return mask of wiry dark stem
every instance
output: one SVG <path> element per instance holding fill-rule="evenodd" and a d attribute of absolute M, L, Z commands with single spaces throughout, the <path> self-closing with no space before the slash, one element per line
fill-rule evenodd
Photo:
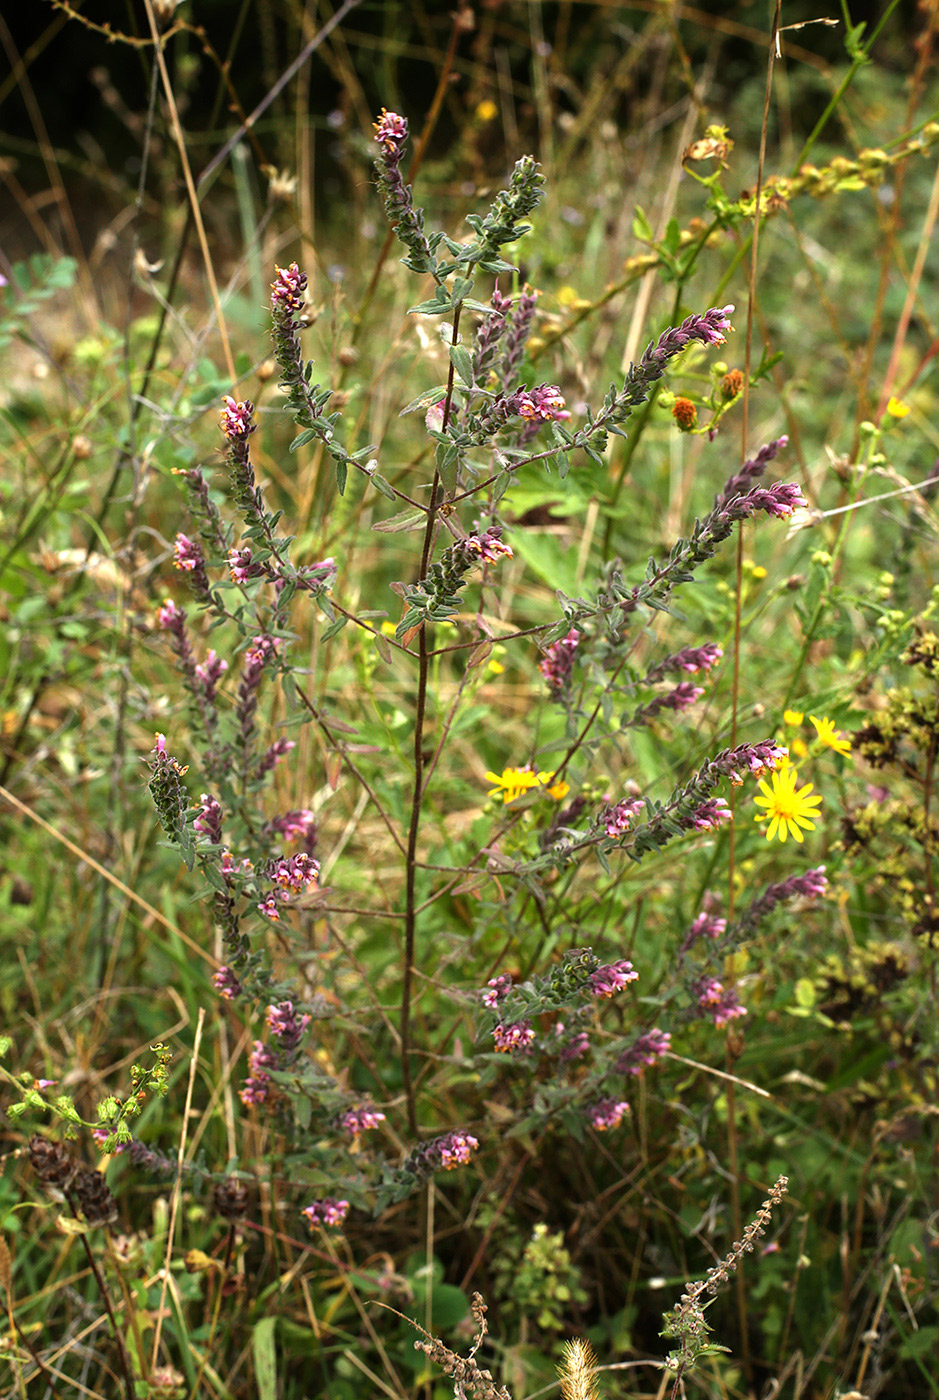
<path fill-rule="evenodd" d="M 400 1026 L 402 1074 L 406 1101 L 409 1130 L 414 1137 L 417 1133 L 417 1121 L 413 1079 L 411 1063 L 410 1024 L 416 932 L 416 882 L 417 848 L 424 780 L 423 736 L 428 674 L 428 650 L 425 624 L 421 624 L 418 633 L 418 684 L 415 705 L 414 740 L 414 779 L 406 854 L 405 937 Z M 436 527 L 437 503 L 440 480 L 439 472 L 435 470 L 426 520 L 419 577 L 426 578 Z M 446 428 L 450 416 L 454 383 L 454 369 L 451 363 L 442 425 Z M 461 307 L 457 305 L 453 320 L 452 343 L 457 344 Z"/>
<path fill-rule="evenodd" d="M 128 1400 L 136 1400 L 136 1390 L 129 1359 L 123 1337 L 117 1322 L 109 1292 L 103 1275 L 86 1236 L 82 1233 L 79 1237 L 97 1285 L 110 1322 L 111 1330 L 119 1353 L 122 1373 Z M 65 1192 L 66 1198 L 74 1215 L 79 1219 L 79 1212 L 69 1193 Z"/>

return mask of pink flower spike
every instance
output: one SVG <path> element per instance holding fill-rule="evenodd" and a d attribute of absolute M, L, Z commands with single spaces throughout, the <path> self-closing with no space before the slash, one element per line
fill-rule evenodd
<path fill-rule="evenodd" d="M 618 1126 L 624 1117 L 631 1111 L 628 1102 L 606 1098 L 600 1100 L 588 1110 L 588 1116 L 592 1127 L 597 1131 L 607 1131 Z"/>
<path fill-rule="evenodd" d="M 598 967 L 590 974 L 589 985 L 594 995 L 601 998 L 611 997 L 629 983 L 638 979 L 638 974 L 629 960 L 621 960 L 613 964 Z"/>
<path fill-rule="evenodd" d="M 223 400 L 223 409 L 220 421 L 221 430 L 230 441 L 244 441 L 255 429 L 255 425 L 251 421 L 255 406 L 249 401 L 236 401 L 232 396 L 226 396 Z"/>
<path fill-rule="evenodd" d="M 496 1052 L 509 1054 L 528 1051 L 535 1039 L 535 1033 L 529 1022 L 523 1021 L 510 1024 L 498 1023 L 493 1030 L 493 1036 Z"/>
<path fill-rule="evenodd" d="M 320 1227 L 337 1227 L 343 1223 L 350 1207 L 349 1200 L 334 1198 L 325 1198 L 314 1202 L 302 1210 L 301 1214 L 305 1216 L 311 1228 Z"/>

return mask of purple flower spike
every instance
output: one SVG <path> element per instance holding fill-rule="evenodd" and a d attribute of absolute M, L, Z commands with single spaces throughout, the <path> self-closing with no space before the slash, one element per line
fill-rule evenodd
<path fill-rule="evenodd" d="M 559 699 L 565 693 L 573 672 L 575 655 L 582 635 L 573 627 L 566 636 L 548 646 L 539 664 L 538 668 L 548 685 L 552 698 Z"/>
<path fill-rule="evenodd" d="M 617 1072 L 638 1076 L 642 1074 L 644 1069 L 653 1066 L 666 1054 L 670 1047 L 671 1035 L 654 1028 L 639 1036 L 632 1046 L 621 1055 L 616 1063 Z"/>
<path fill-rule="evenodd" d="M 385 1120 L 385 1114 L 374 1109 L 362 1106 L 348 1110 L 340 1117 L 340 1128 L 351 1137 L 355 1137 L 364 1131 L 376 1128 Z"/>
<path fill-rule="evenodd" d="M 779 903 L 800 897 L 815 900 L 825 892 L 828 883 L 824 865 L 800 875 L 792 876 L 786 881 L 770 885 L 744 912 L 735 928 L 742 934 L 749 934 Z"/>
<path fill-rule="evenodd" d="M 745 462 L 741 470 L 727 481 L 721 493 L 715 498 L 713 510 L 720 511 L 734 498 L 745 493 L 752 483 L 765 472 L 768 465 L 788 443 L 788 436 L 782 436 L 761 447 L 755 457 Z"/>
<path fill-rule="evenodd" d="M 711 1019 L 716 1027 L 720 1028 L 734 1019 L 746 1015 L 746 1008 L 742 1006 L 735 991 L 724 987 L 719 980 L 712 978 L 704 978 L 695 984 L 692 990 L 697 1000 L 698 1008 L 701 1014 Z"/>
<path fill-rule="evenodd" d="M 493 1007 L 506 996 L 507 996 L 513 985 L 511 976 L 507 974 L 502 974 L 488 981 L 487 989 L 482 995 L 482 1003 L 488 1007 Z"/>
<path fill-rule="evenodd" d="M 222 965 L 213 975 L 212 981 L 215 988 L 223 999 L 233 1001 L 242 993 L 242 985 L 232 969 L 226 965 Z"/>
<path fill-rule="evenodd" d="M 732 821 L 732 812 L 724 798 L 709 798 L 684 817 L 679 817 L 679 823 L 685 829 L 691 829 L 699 831 L 717 830 L 723 823 Z"/>
<path fill-rule="evenodd" d="M 193 823 L 194 829 L 206 836 L 212 844 L 220 845 L 222 840 L 222 811 L 218 801 L 204 792 L 200 797 L 200 811 Z"/>
<path fill-rule="evenodd" d="M 311 1228 L 338 1227 L 343 1223 L 350 1207 L 349 1200 L 335 1198 L 323 1198 L 302 1209 L 301 1214 L 305 1216 Z"/>
<path fill-rule="evenodd" d="M 417 272 L 433 271 L 435 261 L 425 234 L 423 211 L 415 207 L 411 188 L 405 184 L 399 168 L 403 157 L 403 149 L 408 137 L 407 120 L 395 113 L 382 109 L 382 115 L 374 125 L 379 152 L 375 165 L 377 180 L 389 220 L 399 239 L 410 251 L 405 264 Z"/>
<path fill-rule="evenodd" d="M 271 1033 L 277 1040 L 284 1051 L 291 1053 L 299 1046 L 304 1031 L 312 1019 L 309 1014 L 298 1014 L 295 1010 L 293 1003 L 288 1000 L 277 1004 L 268 1005 L 266 1013 L 266 1023 Z"/>
<path fill-rule="evenodd" d="M 206 701 L 211 703 L 215 700 L 219 683 L 228 669 L 228 663 L 225 659 L 218 657 L 213 648 L 207 652 L 204 662 L 196 665 L 194 674 L 201 687 L 203 696 Z"/>
<path fill-rule="evenodd" d="M 157 612 L 157 622 L 161 629 L 178 634 L 181 632 L 186 619 L 186 612 L 177 606 L 172 599 L 167 599 Z"/>
<path fill-rule="evenodd" d="M 607 1131 L 618 1126 L 626 1115 L 631 1111 L 628 1102 L 620 1101 L 610 1098 L 605 1098 L 600 1100 L 586 1112 L 592 1127 L 597 1131 Z"/>
<path fill-rule="evenodd" d="M 273 1083 L 267 1075 L 259 1075 L 247 1078 L 239 1091 L 239 1097 L 242 1103 L 248 1107 L 261 1105 L 269 1098 Z"/>
<path fill-rule="evenodd" d="M 652 684 L 661 680 L 668 672 L 681 671 L 691 674 L 710 669 L 723 657 L 723 650 L 718 644 L 707 643 L 700 647 L 688 647 L 667 657 L 646 674 L 645 683 Z"/>
<path fill-rule="evenodd" d="M 639 814 L 644 808 L 645 804 L 643 799 L 626 799 L 606 809 L 601 815 L 600 820 L 603 824 L 607 836 L 614 839 L 624 834 L 630 828 L 633 818 Z"/>
<path fill-rule="evenodd" d="M 251 422 L 255 406 L 249 401 L 236 401 L 232 396 L 226 396 L 223 401 L 223 410 L 220 422 L 220 427 L 227 438 L 233 442 L 244 442 L 257 427 Z"/>
<path fill-rule="evenodd" d="M 408 124 L 406 118 L 382 108 L 381 118 L 373 124 L 375 131 L 375 140 L 385 148 L 390 154 L 397 154 L 408 139 Z"/>
<path fill-rule="evenodd" d="M 479 1145 L 478 1141 L 468 1133 L 453 1132 L 443 1136 L 430 1145 L 434 1147 L 439 1158 L 439 1164 L 445 1170 L 452 1170 L 468 1162 Z"/>
<path fill-rule="evenodd" d="M 613 964 L 600 966 L 590 974 L 589 983 L 593 995 L 600 998 L 612 997 L 615 993 L 621 990 L 629 983 L 638 979 L 638 974 L 629 960 L 621 960 Z"/>
<path fill-rule="evenodd" d="M 535 1033 L 529 1022 L 523 1021 L 509 1024 L 498 1023 L 492 1032 L 496 1051 L 500 1053 L 524 1053 L 530 1048 L 535 1039 Z"/>
<path fill-rule="evenodd" d="M 307 275 L 300 270 L 297 263 L 293 262 L 288 269 L 276 268 L 276 278 L 271 287 L 271 299 L 272 307 L 281 309 L 292 316 L 299 314 L 304 307 L 304 296 L 308 283 Z"/>

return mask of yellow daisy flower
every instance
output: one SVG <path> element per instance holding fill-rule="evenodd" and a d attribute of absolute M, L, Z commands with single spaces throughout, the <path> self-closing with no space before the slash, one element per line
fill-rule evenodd
<path fill-rule="evenodd" d="M 810 721 L 816 729 L 818 739 L 821 744 L 831 748 L 836 752 L 842 755 L 848 755 L 851 750 L 851 742 L 837 732 L 832 721 L 826 717 L 820 719 L 810 714 Z"/>
<path fill-rule="evenodd" d="M 804 713 L 790 709 L 784 710 L 783 720 L 786 725 L 796 727 L 801 726 L 804 718 Z"/>
<path fill-rule="evenodd" d="M 528 768 L 506 768 L 500 776 L 488 770 L 485 778 L 496 785 L 489 792 L 488 796 L 495 796 L 502 792 L 504 804 L 508 804 L 528 792 L 536 788 L 544 789 L 555 801 L 561 801 L 570 790 L 569 785 L 562 780 L 554 782 L 555 774 L 551 772 L 535 772 Z"/>
<path fill-rule="evenodd" d="M 812 795 L 813 785 L 809 783 L 797 789 L 798 775 L 796 768 L 787 766 L 772 772 L 771 785 L 762 779 L 758 782 L 762 795 L 754 799 L 755 804 L 767 809 L 755 817 L 756 822 L 768 820 L 766 831 L 767 841 L 777 837 L 784 844 L 790 834 L 799 843 L 804 842 L 803 829 L 815 830 L 814 818 L 818 816 L 817 810 L 822 800 L 820 795 Z"/>
<path fill-rule="evenodd" d="M 910 411 L 909 405 L 900 400 L 896 396 L 891 396 L 887 405 L 887 413 L 894 418 L 901 419 L 908 415 Z"/>
<path fill-rule="evenodd" d="M 485 772 L 486 779 L 496 785 L 489 792 L 488 796 L 495 796 L 502 792 L 504 804 L 508 804 L 532 789 L 541 786 L 541 776 L 530 769 L 506 768 L 500 776 L 490 771 Z"/>

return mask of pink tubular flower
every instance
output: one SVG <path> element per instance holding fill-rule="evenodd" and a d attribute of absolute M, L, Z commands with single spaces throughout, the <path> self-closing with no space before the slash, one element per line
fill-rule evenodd
<path fill-rule="evenodd" d="M 501 1023 L 497 1024 L 493 1030 L 493 1035 L 496 1051 L 500 1053 L 514 1053 L 527 1051 L 535 1040 L 535 1033 L 528 1020 L 509 1024 Z"/>
<path fill-rule="evenodd" d="M 687 932 L 680 948 L 680 952 L 684 955 L 700 938 L 707 938 L 713 941 L 722 936 L 726 931 L 728 922 L 726 918 L 716 916 L 705 910 L 697 915 Z"/>
<path fill-rule="evenodd" d="M 164 630 L 175 630 L 178 625 L 185 621 L 186 615 L 185 611 L 179 608 L 172 599 L 167 599 L 157 612 L 158 625 Z"/>
<path fill-rule="evenodd" d="M 670 1034 L 654 1028 L 640 1036 L 619 1058 L 616 1063 L 616 1071 L 637 1076 L 642 1074 L 643 1070 L 656 1064 L 669 1049 L 671 1040 Z"/>
<path fill-rule="evenodd" d="M 204 560 L 201 547 L 182 533 L 177 533 L 174 545 L 174 566 L 186 572 L 191 572 L 204 568 Z"/>
<path fill-rule="evenodd" d="M 575 654 L 580 641 L 581 634 L 573 627 L 566 636 L 549 645 L 537 667 L 546 681 L 553 698 L 559 698 L 564 692 L 573 671 Z"/>
<path fill-rule="evenodd" d="M 688 647 L 665 658 L 646 675 L 645 682 L 650 684 L 660 680 L 669 672 L 679 670 L 692 674 L 709 669 L 723 656 L 723 650 L 718 644 L 707 643 L 698 648 Z"/>
<path fill-rule="evenodd" d="M 213 975 L 212 980 L 215 988 L 223 999 L 233 1001 L 242 992 L 242 985 L 233 970 L 226 965 L 221 965 Z"/>
<path fill-rule="evenodd" d="M 263 756 L 258 766 L 258 777 L 262 777 L 279 763 L 296 745 L 296 741 L 284 739 L 277 739 L 268 749 Z"/>
<path fill-rule="evenodd" d="M 311 809 L 299 809 L 290 811 L 273 819 L 269 824 L 270 831 L 280 834 L 287 840 L 299 839 L 308 839 L 315 830 L 315 815 Z"/>
<path fill-rule="evenodd" d="M 589 985 L 594 996 L 601 998 L 611 997 L 629 983 L 638 979 L 638 974 L 629 960 L 621 960 L 613 964 L 599 966 L 590 974 Z"/>
<path fill-rule="evenodd" d="M 302 1209 L 301 1214 L 305 1216 L 311 1228 L 336 1227 L 343 1223 L 350 1207 L 349 1200 L 335 1198 L 323 1198 Z"/>
<path fill-rule="evenodd" d="M 513 557 L 512 547 L 500 539 L 498 535 L 491 531 L 487 531 L 484 535 L 469 535 L 463 542 L 469 550 L 476 554 L 483 561 L 495 563 L 501 557 Z"/>
<path fill-rule="evenodd" d="M 607 837 L 615 838 L 624 834 L 631 827 L 632 819 L 642 811 L 645 805 L 643 799 L 625 799 L 619 803 L 607 808 L 601 816 Z"/>
<path fill-rule="evenodd" d="M 251 401 L 236 401 L 232 396 L 225 396 L 223 400 L 223 409 L 220 421 L 221 430 L 230 441 L 244 441 L 257 427 L 251 421 L 255 407 Z"/>
<path fill-rule="evenodd" d="M 205 662 L 195 665 L 195 676 L 202 687 L 204 696 L 207 701 L 214 700 L 221 679 L 228 669 L 228 663 L 225 659 L 218 657 L 213 648 L 206 653 Z"/>
<path fill-rule="evenodd" d="M 206 836 L 214 844 L 221 844 L 222 836 L 222 811 L 219 803 L 210 795 L 203 793 L 200 797 L 200 811 L 193 823 L 193 828 Z"/>
<path fill-rule="evenodd" d="M 487 986 L 488 990 L 482 993 L 482 1003 L 488 1007 L 493 1007 L 509 993 L 513 985 L 511 976 L 507 974 L 502 974 L 488 981 Z"/>
<path fill-rule="evenodd" d="M 534 407 L 534 415 L 544 421 L 562 421 L 571 419 L 571 414 L 566 408 L 566 402 L 558 387 L 550 384 L 544 384 L 538 386 L 530 391 L 529 397 Z"/>
<path fill-rule="evenodd" d="M 227 850 L 222 853 L 221 864 L 221 869 L 224 876 L 230 877 L 236 874 L 250 875 L 254 873 L 252 862 L 245 857 L 239 864 L 231 852 Z"/>
<path fill-rule="evenodd" d="M 566 402 L 558 387 L 544 383 L 530 390 L 520 388 L 510 395 L 498 397 L 490 407 L 488 416 L 506 421 L 513 416 L 519 416 L 531 422 L 561 421 L 570 419 L 571 415 L 566 408 Z"/>
<path fill-rule="evenodd" d="M 741 770 L 748 771 L 752 774 L 758 776 L 769 769 L 775 769 L 789 754 L 788 748 L 767 740 L 752 744 L 744 744 L 733 749 L 723 750 L 712 761 L 712 766 L 736 786 L 742 784 Z"/>
<path fill-rule="evenodd" d="M 331 556 L 298 569 L 295 581 L 297 587 L 310 592 L 315 596 L 331 591 L 337 572 L 336 560 Z M 275 586 L 279 594 L 288 581 L 285 577 L 281 577 L 275 580 Z"/>
<path fill-rule="evenodd" d="M 276 896 L 274 891 L 269 891 L 258 904 L 257 907 L 260 913 L 272 921 L 277 922 L 280 920 L 280 911 L 278 907 Z"/>
<path fill-rule="evenodd" d="M 243 1083 L 239 1091 L 239 1097 L 243 1104 L 248 1107 L 261 1105 L 267 1100 L 271 1093 L 272 1081 L 265 1073 L 256 1076 L 247 1078 Z"/>
<path fill-rule="evenodd" d="M 362 1132 L 375 1128 L 387 1118 L 382 1112 L 363 1106 L 359 1106 L 345 1112 L 340 1119 L 340 1128 L 351 1137 L 355 1137 Z"/>
<path fill-rule="evenodd" d="M 261 565 L 254 563 L 251 548 L 245 547 L 243 548 L 232 548 L 227 557 L 227 562 L 232 579 L 236 584 L 243 584 L 253 578 L 261 576 L 264 571 Z"/>
<path fill-rule="evenodd" d="M 688 828 L 700 831 L 715 830 L 719 828 L 721 824 L 732 820 L 732 813 L 725 799 L 721 798 L 711 798 L 706 800 L 693 810 L 681 823 Z"/>
<path fill-rule="evenodd" d="M 306 852 L 300 851 L 289 857 L 281 857 L 273 865 L 269 872 L 279 892 L 277 897 L 286 903 L 292 895 L 300 894 L 316 886 L 320 869 L 320 863 Z"/>
<path fill-rule="evenodd" d="M 250 672 L 259 671 L 277 653 L 279 646 L 279 640 L 264 634 L 254 636 L 251 643 L 244 651 L 246 678 Z"/>
<path fill-rule="evenodd" d="M 250 1072 L 252 1076 L 265 1077 L 265 1071 L 278 1068 L 278 1060 L 274 1053 L 260 1040 L 255 1040 L 248 1058 Z"/>
<path fill-rule="evenodd" d="M 588 1033 L 583 1030 L 573 1034 L 562 1046 L 559 1052 L 560 1063 L 568 1063 L 581 1058 L 588 1054 L 590 1049 L 590 1041 Z M 563 1023 L 559 1023 L 555 1028 L 555 1034 L 560 1038 L 564 1033 Z"/>
<path fill-rule="evenodd" d="M 732 988 L 725 988 L 719 980 L 712 978 L 705 978 L 695 984 L 693 989 L 700 1012 L 711 1019 L 716 1027 L 722 1027 L 732 1019 L 746 1015 L 746 1008 L 742 1006 L 736 993 Z"/>
<path fill-rule="evenodd" d="M 277 1039 L 284 1051 L 293 1052 L 299 1044 L 304 1031 L 311 1021 L 310 1015 L 297 1013 L 291 1001 L 286 1000 L 280 1003 L 268 1005 L 266 1012 L 266 1023 L 272 1035 Z"/>
<path fill-rule="evenodd" d="M 383 107 L 378 121 L 373 124 L 375 131 L 375 140 L 380 144 L 391 154 L 396 154 L 408 139 L 408 124 L 406 119 L 393 112 L 389 112 Z"/>
<path fill-rule="evenodd" d="M 612 1098 L 605 1098 L 600 1100 L 586 1112 L 592 1127 L 597 1131 L 606 1131 L 618 1126 L 624 1117 L 631 1111 L 628 1102 L 616 1100 Z"/>
<path fill-rule="evenodd" d="M 441 399 L 429 407 L 425 415 L 425 425 L 429 431 L 442 432 L 444 424 L 444 415 L 446 400 Z"/>
<path fill-rule="evenodd" d="M 276 277 L 271 286 L 271 302 L 274 307 L 281 307 L 291 315 L 296 315 L 303 309 L 305 292 L 308 282 L 306 274 L 300 271 L 297 263 L 293 262 L 288 269 L 276 268 Z"/>
<path fill-rule="evenodd" d="M 723 522 L 748 519 L 761 511 L 779 519 L 791 516 L 797 508 L 807 508 L 807 502 L 798 484 L 781 482 L 767 487 L 754 487 L 745 493 L 732 498 L 710 518 Z"/>
<path fill-rule="evenodd" d="M 452 1170 L 468 1162 L 473 1152 L 478 1149 L 479 1143 L 472 1135 L 462 1132 L 452 1132 L 437 1139 L 432 1145 L 441 1167 L 445 1170 Z"/>

